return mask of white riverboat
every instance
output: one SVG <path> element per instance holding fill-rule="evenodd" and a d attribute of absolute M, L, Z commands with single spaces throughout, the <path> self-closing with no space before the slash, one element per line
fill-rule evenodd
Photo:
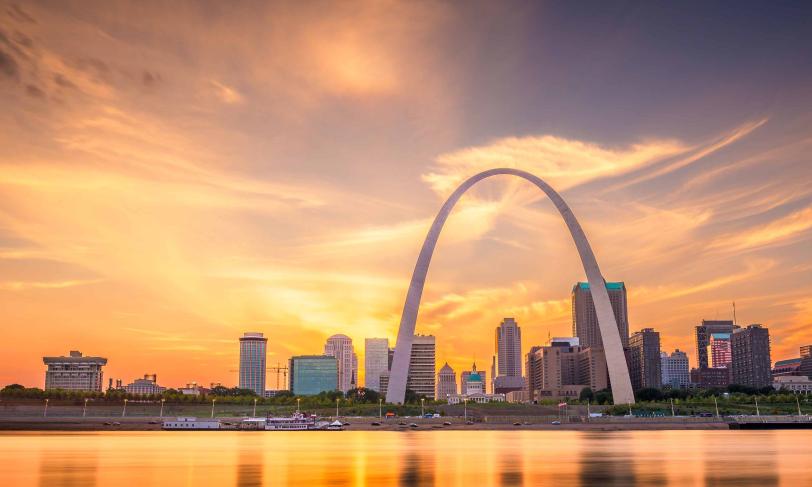
<path fill-rule="evenodd" d="M 213 430 L 220 429 L 220 422 L 215 419 L 199 419 L 195 417 L 179 417 L 175 420 L 167 420 L 162 423 L 162 428 L 166 430 Z"/>
<path fill-rule="evenodd" d="M 299 412 L 295 412 L 291 417 L 269 417 L 266 419 L 265 428 L 266 431 L 294 431 L 311 430 L 324 429 L 328 423 L 324 422 L 317 422 L 315 415 L 311 416 L 307 416 Z"/>

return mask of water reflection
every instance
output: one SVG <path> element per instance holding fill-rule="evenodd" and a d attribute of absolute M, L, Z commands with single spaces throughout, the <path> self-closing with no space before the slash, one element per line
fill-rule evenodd
<path fill-rule="evenodd" d="M 618 440 L 614 435 L 610 436 L 596 432 L 582 433 L 582 442 L 584 446 L 581 450 L 579 462 L 579 477 L 581 485 L 622 486 L 636 485 L 637 481 L 635 473 L 634 461 L 623 448 L 623 445 L 618 445 Z"/>
<path fill-rule="evenodd" d="M 254 444 L 241 442 L 239 446 L 236 483 L 236 487 L 261 487 L 263 484 L 263 453 L 262 449 L 256 448 Z M 250 436 L 245 439 L 252 439 Z"/>
<path fill-rule="evenodd" d="M 97 486 L 98 453 L 97 449 L 89 449 L 78 452 L 69 447 L 69 437 L 61 437 L 49 448 L 40 450 L 40 455 L 38 483 L 42 487 L 65 486 Z M 0 472 L 6 469 L 0 468 Z"/>
<path fill-rule="evenodd" d="M 0 432 L 0 484 L 18 486 L 77 486 L 128 485 L 137 481 L 140 487 L 152 485 L 235 485 L 242 487 L 289 485 L 434 486 L 459 485 L 529 486 L 534 485 L 692 485 L 755 486 L 798 485 L 797 479 L 812 479 L 812 431 L 774 432 L 718 431 L 651 431 L 625 432 L 517 431 L 330 432 L 286 433 L 207 432 L 27 433 Z"/>

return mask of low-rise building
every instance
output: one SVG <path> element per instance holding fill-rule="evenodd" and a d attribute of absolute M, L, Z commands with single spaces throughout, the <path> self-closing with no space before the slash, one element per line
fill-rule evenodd
<path fill-rule="evenodd" d="M 802 375 L 800 371 L 802 360 L 800 357 L 796 358 L 776 361 L 771 372 L 773 378 L 781 376 L 789 376 Z"/>
<path fill-rule="evenodd" d="M 131 383 L 125 386 L 124 389 L 128 394 L 160 394 L 166 390 L 166 388 L 158 385 L 157 382 L 157 374 L 145 374 L 143 379 L 136 379 Z"/>
<path fill-rule="evenodd" d="M 812 392 L 812 380 L 806 376 L 791 376 L 787 375 L 773 378 L 773 389 L 781 391 L 789 391 L 794 393 L 809 394 Z"/>
<path fill-rule="evenodd" d="M 728 368 L 719 368 L 703 367 L 701 368 L 696 368 L 691 370 L 691 382 L 696 386 L 703 389 L 714 388 L 725 388 L 729 386 L 731 382 L 731 370 Z"/>
<path fill-rule="evenodd" d="M 220 422 L 215 419 L 199 419 L 195 417 L 179 417 L 175 420 L 165 420 L 162 425 L 163 429 L 176 430 L 203 430 L 220 429 Z"/>

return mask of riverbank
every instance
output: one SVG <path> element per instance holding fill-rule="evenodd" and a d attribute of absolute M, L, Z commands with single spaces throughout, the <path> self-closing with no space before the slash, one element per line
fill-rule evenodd
<path fill-rule="evenodd" d="M 484 421 L 467 424 L 460 418 L 449 418 L 442 420 L 427 420 L 416 418 L 402 418 L 377 422 L 374 418 L 340 418 L 344 422 L 349 424 L 344 428 L 349 431 L 390 431 L 499 430 L 542 430 L 546 431 L 565 430 L 604 431 L 649 430 L 722 430 L 729 429 L 728 423 L 716 420 L 697 421 L 691 418 L 657 419 L 650 418 L 612 419 L 596 419 L 589 422 L 578 422 L 555 424 L 547 421 L 539 423 L 538 418 L 527 418 L 517 424 L 499 421 L 490 422 Z M 161 430 L 161 419 L 156 417 L 150 418 L 100 418 L 46 417 L 39 418 L 25 417 L 0 417 L 0 431 L 154 431 Z M 219 417 L 218 419 L 226 426 L 225 431 L 237 424 L 242 418 Z"/>

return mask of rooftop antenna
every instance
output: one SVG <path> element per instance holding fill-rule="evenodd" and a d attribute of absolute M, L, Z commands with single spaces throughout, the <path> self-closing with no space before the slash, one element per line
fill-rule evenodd
<path fill-rule="evenodd" d="M 736 325 L 737 325 L 736 311 L 735 301 L 732 302 L 733 312 L 733 324 Z"/>
<path fill-rule="evenodd" d="M 548 347 L 551 343 L 551 337 L 550 330 L 548 327 L 548 342 L 547 340 Z"/>

